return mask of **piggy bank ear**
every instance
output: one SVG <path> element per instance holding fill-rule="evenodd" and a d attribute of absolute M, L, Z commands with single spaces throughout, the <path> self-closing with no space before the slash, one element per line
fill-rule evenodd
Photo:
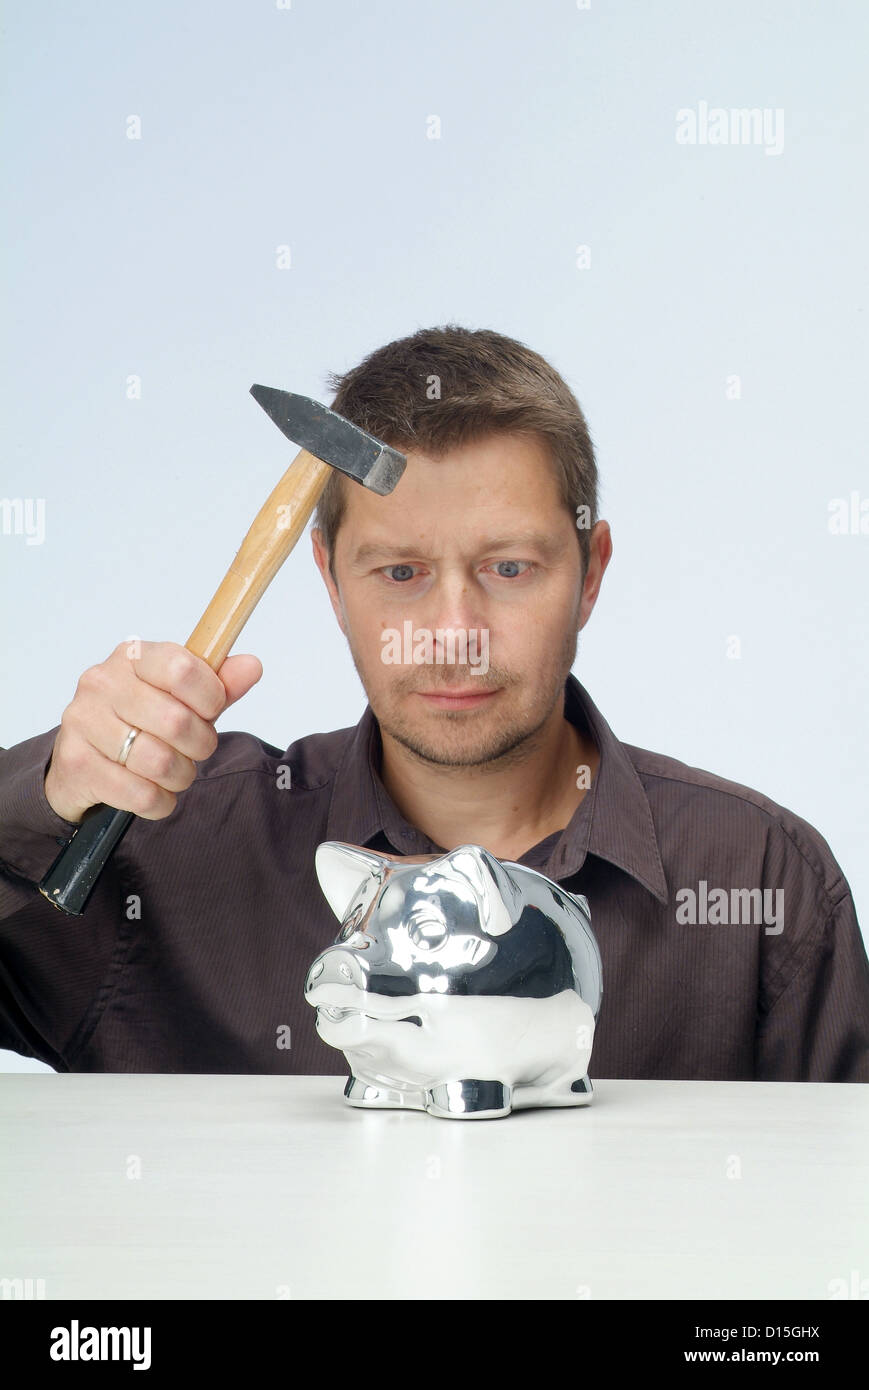
<path fill-rule="evenodd" d="M 482 846 L 467 843 L 452 851 L 446 856 L 452 865 L 473 887 L 478 900 L 480 911 L 480 924 L 488 936 L 495 937 L 509 932 L 521 914 L 521 894 L 506 866 Z"/>
<path fill-rule="evenodd" d="M 392 862 L 371 851 L 339 842 L 324 842 L 318 846 L 315 855 L 315 868 L 320 886 L 336 917 L 343 923 L 355 898 L 363 892 L 368 903 L 384 881 Z"/>

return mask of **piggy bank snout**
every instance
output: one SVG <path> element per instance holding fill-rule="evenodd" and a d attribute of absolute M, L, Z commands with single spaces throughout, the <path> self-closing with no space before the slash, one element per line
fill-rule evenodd
<path fill-rule="evenodd" d="M 366 975 L 356 952 L 340 947 L 334 947 L 322 953 L 314 962 L 309 970 L 305 986 L 305 995 L 309 998 L 313 995 L 331 987 L 339 986 L 344 987 L 353 986 L 364 991 L 367 987 Z"/>

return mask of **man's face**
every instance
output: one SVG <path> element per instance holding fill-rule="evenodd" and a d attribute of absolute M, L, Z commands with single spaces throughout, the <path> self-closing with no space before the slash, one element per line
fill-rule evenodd
<path fill-rule="evenodd" d="M 522 744 L 551 716 L 575 658 L 582 592 L 581 556 L 574 521 L 560 499 L 554 468 L 537 436 L 499 434 L 451 450 L 445 457 L 430 460 L 411 451 L 404 475 L 391 495 L 383 497 L 344 483 L 346 507 L 336 538 L 333 583 L 318 532 L 314 532 L 314 552 L 372 710 L 383 730 L 422 759 L 444 766 L 473 766 L 522 756 Z"/>

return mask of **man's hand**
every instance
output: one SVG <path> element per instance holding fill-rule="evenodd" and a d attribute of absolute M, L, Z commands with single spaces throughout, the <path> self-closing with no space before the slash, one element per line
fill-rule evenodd
<path fill-rule="evenodd" d="M 86 670 L 79 679 L 74 697 L 64 711 L 45 779 L 45 795 L 53 810 L 64 819 L 78 823 L 90 805 L 103 803 L 146 819 L 158 820 L 172 813 L 177 802 L 176 793 L 187 789 L 196 777 L 196 763 L 210 758 L 219 743 L 213 724 L 219 715 L 248 691 L 262 676 L 262 663 L 253 655 L 228 656 L 217 673 L 183 646 L 169 642 L 135 641 L 119 643 L 107 660 Z M 117 761 L 130 727 L 140 730 L 133 742 L 125 766 Z"/>

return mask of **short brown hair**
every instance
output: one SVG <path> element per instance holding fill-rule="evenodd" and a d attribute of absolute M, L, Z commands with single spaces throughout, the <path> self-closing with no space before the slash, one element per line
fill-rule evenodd
<path fill-rule="evenodd" d="M 343 374 L 329 373 L 326 384 L 336 392 L 330 408 L 403 453 L 415 448 L 436 458 L 453 447 L 499 432 L 536 434 L 549 446 L 565 508 L 575 517 L 584 575 L 589 563 L 589 529 L 598 521 L 597 468 L 592 440 L 579 403 L 560 375 L 544 358 L 520 342 L 488 329 L 473 330 L 454 324 L 422 330 L 372 351 L 359 365 Z M 333 559 L 336 535 L 344 512 L 344 486 L 341 474 L 333 470 L 318 501 L 314 524 L 320 528 L 334 579 Z M 579 525 L 580 507 L 588 508 L 587 524 Z"/>

